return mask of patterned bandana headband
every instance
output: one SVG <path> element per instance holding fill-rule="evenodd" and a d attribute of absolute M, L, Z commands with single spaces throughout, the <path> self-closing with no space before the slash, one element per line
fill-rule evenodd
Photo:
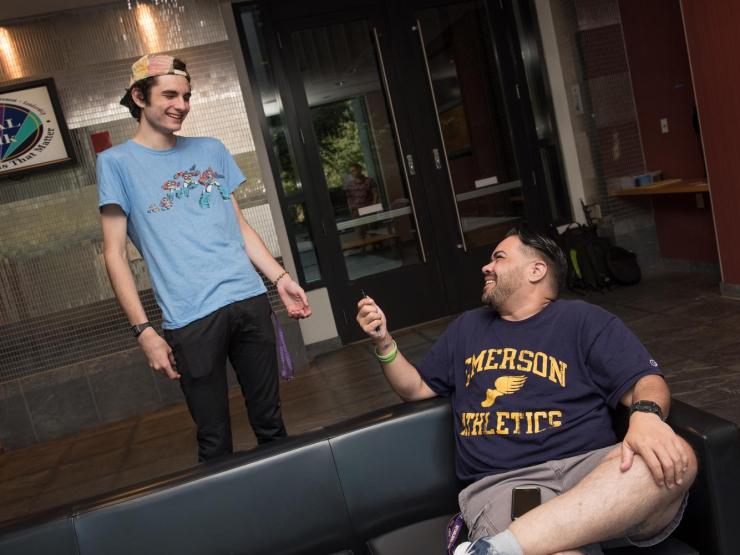
<path fill-rule="evenodd" d="M 190 79 L 189 74 L 185 71 L 174 68 L 174 57 L 168 55 L 158 54 L 149 54 L 143 56 L 132 65 L 132 75 L 129 88 L 136 82 L 150 77 L 154 77 L 164 75 L 180 75 Z"/>

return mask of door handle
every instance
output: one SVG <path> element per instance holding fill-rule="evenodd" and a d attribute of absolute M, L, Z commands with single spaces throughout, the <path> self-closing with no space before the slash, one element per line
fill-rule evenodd
<path fill-rule="evenodd" d="M 409 176 L 410 171 L 414 176 L 415 172 L 413 164 L 413 157 L 409 154 L 407 159 L 404 153 L 401 138 L 399 131 L 392 99 L 390 92 L 385 65 L 381 49 L 379 34 L 376 27 L 372 27 L 373 35 L 379 65 L 381 72 L 381 80 L 387 100 L 397 147 L 401 164 L 406 182 L 409 199 L 415 224 L 418 231 L 417 235 L 419 243 L 423 264 L 427 261 L 422 235 L 417 216 Z M 410 167 L 408 172 L 406 168 L 405 160 L 410 160 Z"/>
<path fill-rule="evenodd" d="M 438 116 L 439 112 L 434 90 L 428 58 L 424 42 L 422 27 L 420 22 L 417 18 L 416 23 L 416 29 L 418 35 L 430 92 L 434 109 L 434 115 L 437 126 L 443 152 L 445 160 L 449 160 L 448 154 L 444 142 L 444 137 L 442 130 L 441 123 Z M 467 253 L 467 245 L 462 225 L 452 178 L 448 163 L 446 165 L 447 175 L 459 232 L 461 240 L 462 249 Z M 433 154 L 435 157 L 435 164 L 438 170 L 441 169 L 442 163 L 440 158 L 438 149 L 433 149 Z"/>
<path fill-rule="evenodd" d="M 416 175 L 414 160 L 412 155 L 407 153 L 406 158 L 408 169 L 410 175 Z"/>
<path fill-rule="evenodd" d="M 437 148 L 432 149 L 432 151 L 436 170 L 441 170 L 442 168 L 442 164 L 439 149 Z"/>

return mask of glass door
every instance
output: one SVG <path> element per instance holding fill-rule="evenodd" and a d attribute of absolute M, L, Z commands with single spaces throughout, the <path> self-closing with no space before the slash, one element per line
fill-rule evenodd
<path fill-rule="evenodd" d="M 362 294 L 368 294 L 380 302 L 395 329 L 445 314 L 445 304 L 430 304 L 420 282 L 437 291 L 443 288 L 438 266 L 430 255 L 427 242 L 432 240 L 425 194 L 418 181 L 413 159 L 412 138 L 406 127 L 407 116 L 398 113 L 395 95 L 398 87 L 388 69 L 388 49 L 383 43 L 383 30 L 372 14 L 361 13 L 356 15 L 288 22 L 278 27 L 288 83 L 296 104 L 298 134 L 308 158 L 313 192 L 322 208 L 319 223 L 322 230 L 316 244 L 328 254 L 332 271 L 326 276 L 340 335 L 346 341 L 363 337 L 354 320 L 356 304 Z"/>
<path fill-rule="evenodd" d="M 526 110 L 522 103 L 528 93 L 517 66 L 518 42 L 511 30 L 513 20 L 500 3 L 475 0 L 448 2 L 429 0 L 409 0 L 406 9 L 398 15 L 398 33 L 404 36 L 405 53 L 402 62 L 418 69 L 416 79 L 409 79 L 410 86 L 406 88 L 406 103 L 417 107 L 414 127 L 421 130 L 417 142 L 425 157 L 420 164 L 429 188 L 435 191 L 441 225 L 436 241 L 451 306 L 457 311 L 480 304 L 482 284 L 480 268 L 487 262 L 494 247 L 512 227 L 523 222 L 538 228 L 547 228 L 546 203 L 537 187 L 537 175 L 542 171 L 539 162 L 532 157 Z"/>
<path fill-rule="evenodd" d="M 377 30 L 363 19 L 326 26 L 293 31 L 290 35 L 290 44 L 307 104 L 313 138 L 318 149 L 320 169 L 330 202 L 332 220 L 330 225 L 338 237 L 344 269 L 349 280 L 353 281 L 399 268 L 422 263 L 424 258 L 423 241 L 419 235 L 413 195 L 409 191 L 404 165 L 398 162 L 402 152 L 393 122 L 395 115 L 392 105 L 386 101 L 388 87 L 378 44 Z"/>
<path fill-rule="evenodd" d="M 493 49 L 488 40 L 489 28 L 485 11 L 480 2 L 466 2 L 416 11 L 415 23 L 420 52 L 435 114 L 434 118 L 441 141 L 433 150 L 434 164 L 442 171 L 454 209 L 462 251 L 497 243 L 504 233 L 524 218 L 524 194 L 515 155 L 500 75 L 495 69 Z"/>
<path fill-rule="evenodd" d="M 523 60 L 518 34 L 528 20 L 516 18 L 509 3 L 486 0 L 317 0 L 311 3 L 287 0 L 241 7 L 242 39 L 265 111 L 264 135 L 271 138 L 273 168 L 300 277 L 307 288 L 327 287 L 340 337 L 345 342 L 363 337 L 354 320 L 356 304 L 363 292 L 378 300 L 395 329 L 479 305 L 482 286 L 480 269 L 507 231 L 521 221 L 542 229 L 552 221 L 546 183 L 556 174 L 544 172 L 533 114 L 532 89 Z M 264 37 L 264 46 L 249 40 L 249 18 L 261 9 L 268 22 L 253 25 L 252 33 Z"/>

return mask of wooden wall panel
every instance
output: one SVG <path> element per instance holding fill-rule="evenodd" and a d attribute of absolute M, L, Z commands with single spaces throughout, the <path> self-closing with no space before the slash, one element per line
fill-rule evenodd
<path fill-rule="evenodd" d="M 688 49 L 703 139 L 723 281 L 727 284 L 740 285 L 740 31 L 740 3 L 735 0 L 714 0 L 710 1 L 682 0 L 682 5 Z"/>

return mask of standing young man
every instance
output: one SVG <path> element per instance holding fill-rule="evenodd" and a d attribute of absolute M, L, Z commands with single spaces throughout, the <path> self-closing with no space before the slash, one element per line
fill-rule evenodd
<path fill-rule="evenodd" d="M 197 428 L 199 461 L 208 460 L 232 452 L 232 443 L 226 377 L 227 358 L 235 369 L 247 406 L 247 414 L 259 443 L 286 436 L 280 409 L 276 347 L 266 289 L 254 266 L 273 282 L 291 318 L 305 318 L 312 314 L 304 291 L 273 258 L 261 240 L 243 217 L 232 192 L 246 179 L 225 147 L 218 139 L 176 136 L 190 110 L 190 76 L 183 62 L 168 55 L 144 55 L 132 67 L 132 80 L 121 102 L 139 123 L 133 138 L 100 154 L 96 167 L 106 266 L 115 293 L 152 368 L 179 382 Z M 151 327 L 139 297 L 126 254 L 127 235 L 143 255 L 163 317 L 164 339 Z"/>

